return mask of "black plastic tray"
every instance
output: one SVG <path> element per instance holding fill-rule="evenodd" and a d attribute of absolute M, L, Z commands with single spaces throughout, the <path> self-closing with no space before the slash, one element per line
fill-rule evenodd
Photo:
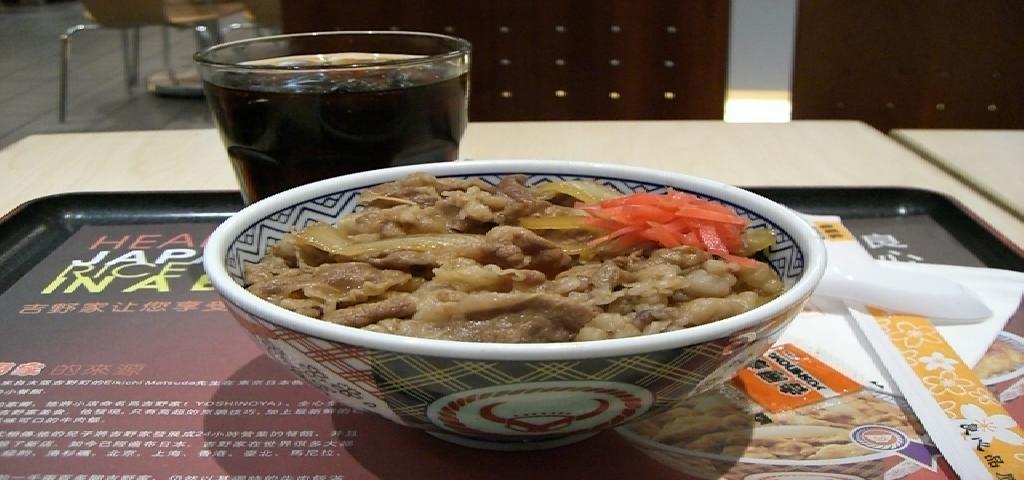
<path fill-rule="evenodd" d="M 898 188 L 792 187 L 760 187 L 751 190 L 805 213 L 841 215 L 851 231 L 859 236 L 896 231 L 903 245 L 897 252 L 930 262 L 982 266 L 1024 271 L 1024 255 L 956 202 L 940 194 L 923 190 Z M 0 292 L 4 291 L 34 265 L 84 225 L 106 225 L 219 223 L 243 206 L 238 192 L 215 192 L 75 193 L 41 198 L 18 207 L 0 220 Z"/>

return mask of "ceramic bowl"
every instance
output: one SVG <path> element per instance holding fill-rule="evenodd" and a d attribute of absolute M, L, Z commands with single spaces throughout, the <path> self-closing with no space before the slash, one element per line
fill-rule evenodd
<path fill-rule="evenodd" d="M 504 450 L 546 448 L 571 443 L 646 416 L 682 398 L 718 386 L 768 348 L 803 305 L 822 276 L 826 262 L 824 248 L 816 231 L 788 208 L 742 189 L 713 181 L 670 172 L 582 162 L 499 160 L 426 164 L 378 170 L 329 179 L 292 189 L 248 206 L 220 225 L 209 239 L 203 263 L 211 281 L 235 317 L 269 355 L 338 402 L 463 445 Z M 506 174 L 526 174 L 528 186 L 569 179 L 593 179 L 623 192 L 679 190 L 724 203 L 759 227 L 774 228 L 778 240 L 767 257 L 788 288 L 781 296 L 746 313 L 701 326 L 647 336 L 576 343 L 512 344 L 462 342 L 415 338 L 366 331 L 302 316 L 256 297 L 241 286 L 244 264 L 256 263 L 282 235 L 318 221 L 331 223 L 357 207 L 361 190 L 415 173 L 426 172 L 439 177 L 476 177 L 493 184 Z"/>

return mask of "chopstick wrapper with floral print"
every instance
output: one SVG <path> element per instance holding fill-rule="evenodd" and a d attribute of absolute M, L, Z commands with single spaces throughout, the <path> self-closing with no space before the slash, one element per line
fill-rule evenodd
<path fill-rule="evenodd" d="M 957 474 L 966 479 L 994 478 L 999 479 L 1024 478 L 1024 437 L 1019 426 L 986 387 L 945 341 L 928 319 L 920 316 L 895 314 L 869 307 L 865 310 L 851 308 L 854 317 L 906 400 L 927 431 L 931 439 Z"/>

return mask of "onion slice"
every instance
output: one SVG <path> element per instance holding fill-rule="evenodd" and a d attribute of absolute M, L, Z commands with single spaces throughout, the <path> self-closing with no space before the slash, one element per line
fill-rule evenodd
<path fill-rule="evenodd" d="M 624 194 L 610 187 L 598 183 L 594 181 L 580 180 L 565 181 L 548 183 L 533 187 L 532 190 L 549 198 L 553 197 L 556 194 L 564 194 L 576 199 L 584 203 L 595 203 L 612 198 L 619 197 Z"/>
<path fill-rule="evenodd" d="M 478 246 L 485 244 L 485 236 L 474 234 L 442 233 L 440 234 L 417 234 L 365 242 L 351 243 L 335 250 L 330 250 L 329 253 L 349 257 L 384 254 L 397 251 L 415 251 L 422 252 Z"/>

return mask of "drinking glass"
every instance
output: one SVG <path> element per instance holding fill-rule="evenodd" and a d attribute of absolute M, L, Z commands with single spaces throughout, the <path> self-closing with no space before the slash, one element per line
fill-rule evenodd
<path fill-rule="evenodd" d="M 239 182 L 245 203 L 250 203 L 295 186 L 335 176 L 393 166 L 454 160 L 458 154 L 459 142 L 466 127 L 471 45 L 463 39 L 430 33 L 389 31 L 303 33 L 256 38 L 216 45 L 195 55 L 207 100 Z"/>

